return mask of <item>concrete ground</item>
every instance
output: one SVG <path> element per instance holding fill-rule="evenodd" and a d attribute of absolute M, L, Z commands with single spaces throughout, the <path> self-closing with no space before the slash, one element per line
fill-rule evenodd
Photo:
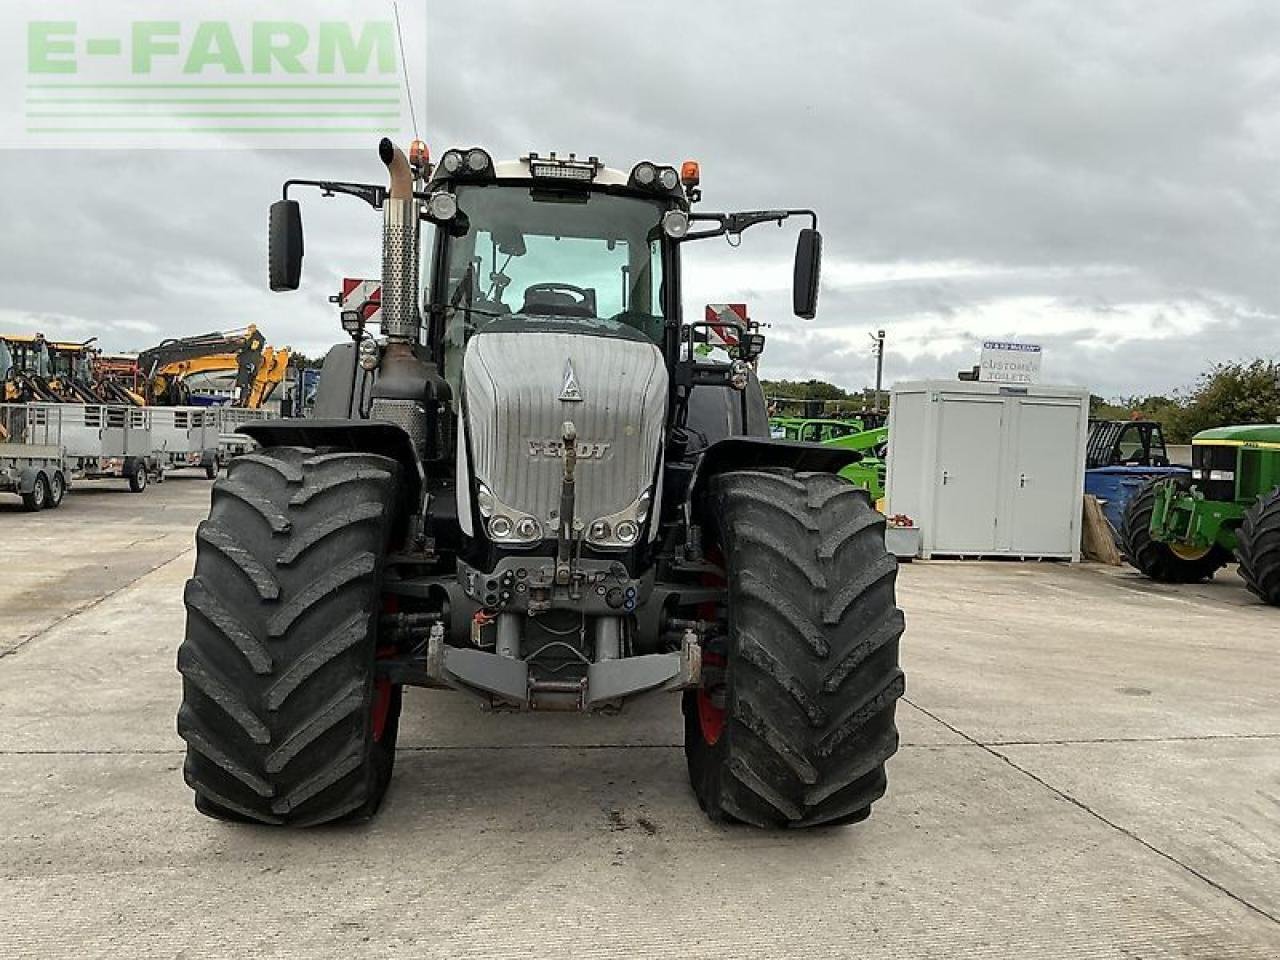
<path fill-rule="evenodd" d="M 408 693 L 395 781 L 384 809 L 372 825 L 293 833 L 218 824 L 196 815 L 181 776 L 182 751 L 172 723 L 181 691 L 173 660 L 182 630 L 181 586 L 192 565 L 192 528 L 207 506 L 208 482 L 193 475 L 135 495 L 97 483 L 75 490 L 59 512 L 30 515 L 0 508 L 0 540 L 6 547 L 0 586 L 0 957 L 51 957 L 923 957 L 1258 958 L 1280 958 L 1280 612 L 1254 603 L 1231 573 L 1198 588 L 1159 588 L 1125 570 L 1028 564 L 931 563 L 903 567 L 899 596 L 907 614 L 908 698 L 899 711 L 904 746 L 890 766 L 890 791 L 865 825 L 785 835 L 709 825 L 687 789 L 675 698 L 658 696 L 615 718 L 486 715 L 451 694 Z"/>

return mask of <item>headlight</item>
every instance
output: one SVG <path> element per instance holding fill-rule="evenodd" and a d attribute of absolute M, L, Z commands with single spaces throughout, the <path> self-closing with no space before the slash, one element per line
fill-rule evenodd
<path fill-rule="evenodd" d="M 375 370 L 380 364 L 380 347 L 374 339 L 365 339 L 360 342 L 359 349 L 359 364 L 361 368 L 367 371 Z"/>
<path fill-rule="evenodd" d="M 653 185 L 657 178 L 658 174 L 657 168 L 652 164 L 647 162 L 643 162 L 636 165 L 632 172 L 631 177 L 634 183 L 642 187 L 649 187 Z"/>
<path fill-rule="evenodd" d="M 434 221 L 450 221 L 456 217 L 458 210 L 458 203 L 455 195 L 447 191 L 437 191 L 430 196 L 427 205 L 427 212 Z"/>
<path fill-rule="evenodd" d="M 652 508 L 652 491 L 646 488 L 632 504 L 617 513 L 595 519 L 587 527 L 586 537 L 588 544 L 595 548 L 609 550 L 629 549 L 640 541 L 644 525 L 648 519 Z"/>
<path fill-rule="evenodd" d="M 680 177 L 678 172 L 672 167 L 656 165 L 648 161 L 642 161 L 633 167 L 630 177 L 631 185 L 648 190 L 664 190 L 670 192 L 676 191 L 680 185 Z"/>
<path fill-rule="evenodd" d="M 481 148 L 476 147 L 463 150 L 451 149 L 445 152 L 440 159 L 440 168 L 446 176 L 462 178 L 490 179 L 495 175 L 494 163 L 488 152 Z"/>
<path fill-rule="evenodd" d="M 487 518 L 491 517 L 494 511 L 495 499 L 491 491 L 481 483 L 477 493 L 477 505 L 480 512 L 483 517 Z"/>
<path fill-rule="evenodd" d="M 462 169 L 464 162 L 463 154 L 457 150 L 447 150 L 441 158 L 440 164 L 444 171 L 449 174 L 455 174 Z"/>
<path fill-rule="evenodd" d="M 661 222 L 664 233 L 669 237 L 675 239 L 680 239 L 686 236 L 689 230 L 689 216 L 681 210 L 669 210 L 664 214 Z"/>
<path fill-rule="evenodd" d="M 481 515 L 486 521 L 485 528 L 490 538 L 495 544 L 507 546 L 528 546 L 541 542 L 544 538 L 544 529 L 538 519 L 504 505 L 484 483 L 478 483 L 476 494 L 476 505 Z"/>

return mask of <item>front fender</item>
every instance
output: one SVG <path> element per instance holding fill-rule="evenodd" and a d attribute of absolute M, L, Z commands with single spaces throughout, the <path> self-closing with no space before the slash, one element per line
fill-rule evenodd
<path fill-rule="evenodd" d="M 699 498 L 712 478 L 724 472 L 763 467 L 783 467 L 798 471 L 838 473 L 843 468 L 862 459 L 861 452 L 826 445 L 768 438 L 738 436 L 723 439 L 711 444 L 701 454 L 695 466 L 688 497 L 690 504 Z"/>
<path fill-rule="evenodd" d="M 386 456 L 399 462 L 403 470 L 403 478 L 411 488 L 408 503 L 418 503 L 423 486 L 424 470 L 416 449 L 408 433 L 398 425 L 384 421 L 298 418 L 258 421 L 241 425 L 236 432 L 247 435 L 263 446 L 336 447 L 345 450 Z"/>

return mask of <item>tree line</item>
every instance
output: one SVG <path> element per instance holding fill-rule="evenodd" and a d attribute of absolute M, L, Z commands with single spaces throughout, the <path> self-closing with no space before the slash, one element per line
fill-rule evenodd
<path fill-rule="evenodd" d="M 1167 395 L 1134 396 L 1129 398 L 1105 400 L 1097 396 L 1091 396 L 1090 416 L 1103 419 L 1144 419 L 1161 422 L 1167 443 L 1188 443 L 1195 434 L 1209 428 L 1231 425 L 1280 422 L 1280 360 L 1257 359 L 1217 364 L 1201 374 L 1192 388 Z"/>
<path fill-rule="evenodd" d="M 1168 443 L 1188 443 L 1194 434 L 1213 427 L 1260 423 L 1280 423 L 1280 360 L 1258 358 L 1251 360 L 1216 364 L 1200 375 L 1192 387 L 1167 394 L 1143 395 L 1107 399 L 1093 394 L 1090 401 L 1090 416 L 1103 419 L 1144 419 L 1161 422 Z M 849 391 L 825 381 L 813 379 L 807 381 L 762 380 L 765 397 L 833 401 L 826 406 L 828 410 L 842 408 L 854 410 L 871 407 L 874 390 Z"/>

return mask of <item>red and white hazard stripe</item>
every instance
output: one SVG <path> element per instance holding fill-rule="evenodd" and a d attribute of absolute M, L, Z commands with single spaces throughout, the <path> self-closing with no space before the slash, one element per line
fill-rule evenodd
<path fill-rule="evenodd" d="M 736 324 L 744 329 L 748 329 L 747 304 L 728 303 L 726 304 L 707 304 L 705 310 L 705 318 L 708 325 L 708 342 L 716 346 L 728 347 L 738 345 L 738 328 L 728 324 Z"/>
<path fill-rule="evenodd" d="M 368 304 L 365 308 L 366 323 L 371 326 L 381 321 L 381 282 L 377 280 L 350 278 L 344 278 L 339 302 L 340 310 L 356 309 L 364 304 Z"/>

